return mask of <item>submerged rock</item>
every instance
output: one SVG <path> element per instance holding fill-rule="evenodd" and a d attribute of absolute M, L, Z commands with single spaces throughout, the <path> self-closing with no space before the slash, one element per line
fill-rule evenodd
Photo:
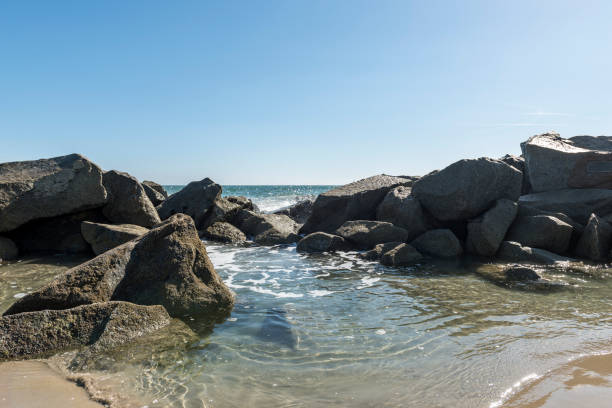
<path fill-rule="evenodd" d="M 601 217 L 612 214 L 612 190 L 608 189 L 566 189 L 564 190 L 550 191 L 525 195 L 520 198 L 519 203 L 520 207 L 524 205 L 551 212 L 563 213 L 582 225 L 586 225 L 591 214 L 596 214 Z"/>
<path fill-rule="evenodd" d="M 235 225 L 242 231 L 249 236 L 253 237 L 253 241 L 261 245 L 267 245 L 288 244 L 297 242 L 300 238 L 297 234 L 298 226 L 292 219 L 285 215 L 275 214 L 264 214 L 246 210 L 239 210 L 235 220 Z"/>
<path fill-rule="evenodd" d="M 96 255 L 100 254 L 147 233 L 149 229 L 140 226 L 129 224 L 114 225 L 85 221 L 81 223 L 81 232 L 84 239 L 90 244 L 93 251 Z"/>
<path fill-rule="evenodd" d="M 155 208 L 147 196 L 143 188 L 136 178 L 126 173 L 112 170 L 104 173 L 103 179 L 103 183 L 108 193 L 108 203 L 103 209 L 104 214 L 112 223 L 131 224 L 147 227 L 151 227 L 161 222 L 160 218 Z"/>
<path fill-rule="evenodd" d="M 314 201 L 310 199 L 306 199 L 298 202 L 286 208 L 281 209 L 274 212 L 274 214 L 283 214 L 288 216 L 295 221 L 300 224 L 304 224 L 310 216 L 312 212 L 313 206 Z"/>
<path fill-rule="evenodd" d="M 388 222 L 361 220 L 347 221 L 335 232 L 346 240 L 352 243 L 361 249 L 368 249 L 372 248 L 378 244 L 395 241 L 405 242 L 408 236 L 408 232 L 404 229 L 396 226 Z"/>
<path fill-rule="evenodd" d="M 610 256 L 610 251 L 612 240 L 612 225 L 603 219 L 594 214 L 592 214 L 583 232 L 578 241 L 575 252 L 578 257 L 589 259 L 595 261 L 607 261 Z"/>
<path fill-rule="evenodd" d="M 388 192 L 378 207 L 376 219 L 379 221 L 389 222 L 397 226 L 405 229 L 408 233 L 407 240 L 412 240 L 429 229 L 426 217 L 419 202 L 411 193 L 411 187 L 399 186 Z"/>
<path fill-rule="evenodd" d="M 341 250 L 346 250 L 350 248 L 350 246 L 341 236 L 320 232 L 309 234 L 300 240 L 297 245 L 297 252 L 313 253 L 330 252 Z"/>
<path fill-rule="evenodd" d="M 380 260 L 381 264 L 388 266 L 393 266 L 398 267 L 403 266 L 407 266 L 415 263 L 422 259 L 423 257 L 412 245 L 404 243 L 399 245 L 386 252 L 382 255 Z"/>
<path fill-rule="evenodd" d="M 208 178 L 199 181 L 195 181 L 190 183 L 180 191 L 170 196 L 159 206 L 158 211 L 160 217 L 164 220 L 179 212 L 190 216 L 194 219 L 196 227 L 201 229 L 206 215 L 208 211 L 221 194 L 221 186 L 217 184 Z"/>
<path fill-rule="evenodd" d="M 210 240 L 219 242 L 230 243 L 240 243 L 246 241 L 247 239 L 244 233 L 234 226 L 226 222 L 216 222 L 205 229 L 201 234 L 204 237 Z"/>
<path fill-rule="evenodd" d="M 497 259 L 515 262 L 537 263 L 546 264 L 554 264 L 560 262 L 569 262 L 574 260 L 542 249 L 541 249 L 524 246 L 517 242 L 505 241 L 501 243 L 501 244 L 496 257 Z"/>
<path fill-rule="evenodd" d="M 168 194 L 162 185 L 152 181 L 151 181 L 146 180 L 141 183 L 144 186 L 150 187 L 150 188 L 161 194 L 164 198 L 168 198 Z"/>
<path fill-rule="evenodd" d="M 0 261 L 5 260 L 5 261 L 10 260 L 16 259 L 19 253 L 18 248 L 13 241 L 8 238 L 4 237 L 0 237 Z"/>
<path fill-rule="evenodd" d="M 266 316 L 258 333 L 257 332 L 257 337 L 262 340 L 268 342 L 272 342 L 285 347 L 295 350 L 299 343 L 299 338 L 296 331 L 291 323 L 286 319 L 287 312 L 285 309 L 279 308 L 271 308 L 266 312 Z"/>
<path fill-rule="evenodd" d="M 499 247 L 505 236 L 508 229 L 514 221 L 517 213 L 517 203 L 506 199 L 502 199 L 497 201 L 494 206 L 477 219 L 469 222 L 467 228 L 467 235 L 466 248 L 468 252 L 483 256 L 493 256 L 498 251 Z"/>
<path fill-rule="evenodd" d="M 381 259 L 382 255 L 391 250 L 404 243 L 402 242 L 387 242 L 385 243 L 377 244 L 374 248 L 368 251 L 359 254 L 358 256 L 363 259 L 371 261 L 376 261 Z"/>
<path fill-rule="evenodd" d="M 506 269 L 504 272 L 506 279 L 510 281 L 535 281 L 541 279 L 540 275 L 531 268 L 518 266 L 514 266 Z"/>
<path fill-rule="evenodd" d="M 548 250 L 558 254 L 564 254 L 568 249 L 573 230 L 572 226 L 552 216 L 539 215 L 537 216 L 525 216 L 517 217 L 507 234 L 507 240 L 517 242 L 525 246 L 533 247 Z"/>
<path fill-rule="evenodd" d="M 434 257 L 447 258 L 457 257 L 463 253 L 463 249 L 460 242 L 452 231 L 448 229 L 435 229 L 426 232 L 411 242 L 411 245 L 415 247 L 420 252 Z"/>

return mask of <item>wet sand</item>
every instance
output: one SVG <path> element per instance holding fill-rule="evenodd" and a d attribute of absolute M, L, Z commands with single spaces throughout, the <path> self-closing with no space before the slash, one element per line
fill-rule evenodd
<path fill-rule="evenodd" d="M 13 408 L 98 408 L 103 406 L 90 400 L 85 390 L 74 383 L 65 379 L 49 367 L 46 363 L 38 361 L 18 361 L 16 362 L 7 362 L 0 364 L 0 407 Z"/>

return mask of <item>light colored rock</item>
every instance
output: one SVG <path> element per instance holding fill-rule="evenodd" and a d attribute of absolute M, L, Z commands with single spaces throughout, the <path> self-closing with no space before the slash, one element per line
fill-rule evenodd
<path fill-rule="evenodd" d="M 212 241 L 222 242 L 229 243 L 238 243 L 245 242 L 247 239 L 244 233 L 234 226 L 226 222 L 215 222 L 204 230 L 201 234 L 204 237 Z"/>
<path fill-rule="evenodd" d="M 98 255 L 122 244 L 143 235 L 149 231 L 147 228 L 130 224 L 126 224 L 114 225 L 85 221 L 81 223 L 81 233 L 83 237 L 91 246 L 94 253 Z"/>
<path fill-rule="evenodd" d="M 261 245 L 267 245 L 288 244 L 297 242 L 301 238 L 297 234 L 298 224 L 286 215 L 257 213 L 253 211 L 241 209 L 238 212 L 235 219 L 235 225 L 248 236 L 253 237 L 253 241 Z"/>
<path fill-rule="evenodd" d="M 411 187 L 400 186 L 389 191 L 377 209 L 377 220 L 382 221 L 389 222 L 399 227 L 403 228 L 408 232 L 408 236 L 407 240 L 411 240 L 425 232 L 429 227 L 426 217 L 418 200 L 411 195 Z"/>
<path fill-rule="evenodd" d="M 160 218 L 155 208 L 147 196 L 142 186 L 137 179 L 126 173 L 113 170 L 104 173 L 103 178 L 103 183 L 108 195 L 108 203 L 104 206 L 103 211 L 104 215 L 113 223 L 126 224 L 132 224 L 147 227 L 151 227 L 161 222 Z"/>
<path fill-rule="evenodd" d="M 601 217 L 612 214 L 612 190 L 604 189 L 564 189 L 566 190 L 549 191 L 521 196 L 519 200 L 519 207 L 524 205 L 551 212 L 559 213 L 563 213 L 582 225 L 586 225 L 591 214 L 594 213 Z"/>
<path fill-rule="evenodd" d="M 424 257 L 412 246 L 409 244 L 403 243 L 386 252 L 382 255 L 380 260 L 381 264 L 388 266 L 393 266 L 397 267 L 404 266 L 408 266 L 417 262 Z"/>
<path fill-rule="evenodd" d="M 499 247 L 516 216 L 518 207 L 516 202 L 505 199 L 501 199 L 496 202 L 494 206 L 477 219 L 470 221 L 467 226 L 468 234 L 467 233 L 466 248 L 467 252 L 483 256 L 493 256 L 498 251 Z"/>
<path fill-rule="evenodd" d="M 534 247 L 551 251 L 558 254 L 564 254 L 568 249 L 573 230 L 572 226 L 554 217 L 542 215 L 536 216 L 527 216 L 517 217 L 507 234 L 507 240 L 517 242 L 524 246 Z"/>
<path fill-rule="evenodd" d="M 297 245 L 297 251 L 300 252 L 310 253 L 331 252 L 339 250 L 346 250 L 351 246 L 340 236 L 322 232 L 317 232 L 315 233 L 309 234 L 300 240 Z"/>
<path fill-rule="evenodd" d="M 195 181 L 190 183 L 180 191 L 168 197 L 158 208 L 158 213 L 162 220 L 166 219 L 175 214 L 182 213 L 190 216 L 194 219 L 196 227 L 201 229 L 207 213 L 214 203 L 220 196 L 222 191 L 221 186 L 215 183 L 208 178 L 199 181 Z"/>
<path fill-rule="evenodd" d="M 0 261 L 4 260 L 5 261 L 16 259 L 18 256 L 19 252 L 18 248 L 13 241 L 8 238 L 4 237 L 0 237 Z"/>
<path fill-rule="evenodd" d="M 606 261 L 609 259 L 612 240 L 612 225 L 594 214 L 592 214 L 576 246 L 575 252 L 578 257 L 588 259 L 595 261 Z"/>
<path fill-rule="evenodd" d="M 437 229 L 428 231 L 421 235 L 411 242 L 411 245 L 415 247 L 421 253 L 435 257 L 442 258 L 450 258 L 459 256 L 464 252 L 460 242 L 452 231 L 448 229 Z"/>
<path fill-rule="evenodd" d="M 408 236 L 407 231 L 388 222 L 361 220 L 356 220 L 352 221 L 347 221 L 335 232 L 346 240 L 361 249 L 368 249 L 372 248 L 378 244 L 383 243 L 396 241 L 405 242 Z"/>
<path fill-rule="evenodd" d="M 497 255 L 497 259 L 506 261 L 545 264 L 550 264 L 570 262 L 574 259 L 569 258 L 541 249 L 524 246 L 517 242 L 505 241 L 500 246 Z"/>

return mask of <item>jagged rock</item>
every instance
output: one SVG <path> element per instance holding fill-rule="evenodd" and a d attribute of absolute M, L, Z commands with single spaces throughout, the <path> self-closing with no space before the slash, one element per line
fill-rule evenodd
<path fill-rule="evenodd" d="M 540 279 L 542 277 L 538 273 L 531 268 L 518 266 L 513 266 L 505 269 L 504 273 L 507 280 L 512 281 L 535 281 Z"/>
<path fill-rule="evenodd" d="M 397 226 L 405 229 L 408 233 L 408 240 L 411 240 L 420 235 L 429 229 L 426 217 L 418 200 L 411 195 L 411 187 L 399 186 L 388 192 L 383 200 L 378 207 L 376 219 L 379 221 L 389 222 Z"/>
<path fill-rule="evenodd" d="M 521 144 L 525 161 L 527 174 L 534 193 L 571 188 L 612 188 L 612 137 L 606 136 L 593 137 L 589 136 L 578 136 L 568 139 L 561 138 L 558 133 L 548 133 L 534 136 Z"/>
<path fill-rule="evenodd" d="M 13 241 L 8 238 L 4 237 L 0 237 L 0 261 L 5 260 L 12 260 L 17 258 L 19 253 L 18 248 Z"/>
<path fill-rule="evenodd" d="M 428 231 L 421 235 L 411 242 L 411 245 L 415 247 L 421 253 L 435 257 L 444 258 L 450 258 L 459 256 L 464 252 L 460 242 L 452 231 L 448 229 L 437 229 Z"/>
<path fill-rule="evenodd" d="M 253 241 L 261 245 L 267 245 L 288 244 L 297 242 L 300 238 L 297 234 L 298 226 L 292 219 L 285 215 L 256 213 L 249 210 L 239 210 L 235 220 L 235 225 L 248 236 L 253 237 Z"/>
<path fill-rule="evenodd" d="M 608 261 L 612 239 L 612 225 L 594 214 L 592 214 L 577 244 L 575 252 L 578 257 L 589 259 L 595 261 Z"/>
<path fill-rule="evenodd" d="M 153 206 L 157 206 L 162 203 L 165 199 L 166 197 L 161 193 L 147 184 L 143 183 L 141 183 L 142 186 L 147 196 L 153 205 Z"/>
<path fill-rule="evenodd" d="M 368 249 L 372 248 L 378 244 L 395 241 L 405 242 L 408 236 L 408 232 L 404 229 L 396 226 L 388 222 L 361 220 L 356 220 L 352 221 L 347 221 L 335 232 L 346 240 L 361 249 Z"/>
<path fill-rule="evenodd" d="M 313 205 L 312 213 L 299 232 L 305 234 L 320 231 L 332 233 L 346 221 L 351 220 L 375 220 L 377 207 L 390 190 L 401 185 L 410 186 L 413 182 L 413 178 L 397 177 L 385 175 L 377 175 L 342 186 L 321 194 L 316 199 Z"/>
<path fill-rule="evenodd" d="M 536 216 L 525 216 L 517 217 L 507 234 L 507 240 L 517 242 L 524 246 L 534 247 L 551 251 L 558 254 L 564 254 L 568 249 L 573 230 L 572 226 L 554 217 L 542 215 Z"/>
<path fill-rule="evenodd" d="M 152 181 L 148 181 L 146 180 L 141 183 L 143 186 L 145 185 L 151 188 L 161 194 L 164 198 L 168 198 L 168 194 L 162 185 Z"/>
<path fill-rule="evenodd" d="M 473 160 L 461 160 L 440 171 L 429 174 L 418 180 L 412 188 L 412 194 L 418 199 L 422 206 L 432 214 L 438 220 L 446 221 L 470 219 L 479 215 L 492 206 L 495 201 L 505 198 L 516 202 L 520 196 L 522 185 L 522 173 L 515 168 L 503 162 L 487 158 L 481 158 Z"/>
<path fill-rule="evenodd" d="M 281 214 L 286 215 L 298 223 L 301 224 L 305 223 L 310 216 L 311 215 L 314 201 L 310 199 L 306 199 L 298 202 L 289 207 L 278 210 L 273 213 L 277 214 Z"/>
<path fill-rule="evenodd" d="M 317 233 L 308 234 L 297 243 L 297 252 L 313 253 L 339 251 L 349 249 L 350 245 L 340 236 L 322 232 L 315 232 Z"/>
<path fill-rule="evenodd" d="M 234 222 L 239 210 L 252 208 L 252 203 L 248 202 L 233 202 L 226 198 L 218 197 L 214 202 L 203 219 L 201 229 L 205 229 L 215 223 L 220 222 L 234 223 Z"/>
<path fill-rule="evenodd" d="M 215 222 L 215 223 L 206 228 L 201 234 L 204 237 L 210 240 L 219 242 L 232 243 L 240 243 L 246 241 L 246 237 L 244 233 L 234 226 L 226 222 Z"/>
<path fill-rule="evenodd" d="M 216 200 L 220 197 L 222 187 L 208 178 L 199 181 L 195 181 L 190 183 L 180 191 L 168 197 L 158 208 L 158 212 L 161 219 L 166 219 L 174 214 L 181 213 L 191 216 L 194 220 L 197 227 L 201 229 L 207 213 Z"/>
<path fill-rule="evenodd" d="M 502 260 L 516 262 L 536 263 L 547 264 L 554 264 L 560 262 L 569 262 L 574 260 L 561 256 L 546 250 L 524 246 L 517 242 L 505 241 L 501 243 L 496 258 Z"/>
<path fill-rule="evenodd" d="M 192 316 L 216 316 L 227 311 L 233 304 L 233 295 L 218 276 L 209 259 L 204 245 L 198 236 L 192 218 L 178 213 L 139 238 L 121 245 L 69 270 L 47 285 L 18 300 L 6 311 L 5 315 L 48 309 L 67 309 L 81 305 L 114 300 L 122 300 L 144 305 L 159 304 L 164 306 L 170 315 L 175 317 Z"/>
<path fill-rule="evenodd" d="M 423 258 L 421 254 L 412 246 L 409 244 L 403 243 L 399 245 L 388 251 L 383 254 L 380 260 L 381 264 L 388 266 L 396 266 L 394 267 L 407 266 L 413 264 L 417 262 Z"/>
<path fill-rule="evenodd" d="M 65 310 L 46 310 L 22 313 L 0 317 L 0 360 L 44 357 L 55 353 L 78 349 L 87 346 L 102 350 L 108 350 L 155 331 L 169 324 L 171 320 L 163 306 L 143 306 L 125 302 L 106 302 L 80 306 Z"/>
<path fill-rule="evenodd" d="M 523 181 L 521 195 L 529 194 L 531 191 L 531 187 L 526 173 L 525 166 L 525 159 L 522 157 L 515 156 L 507 154 L 499 159 L 499 160 L 515 168 L 523 173 Z"/>
<path fill-rule="evenodd" d="M 564 189 L 566 190 L 549 191 L 521 196 L 519 202 L 520 207 L 524 205 L 551 212 L 563 213 L 582 225 L 586 225 L 591 214 L 596 214 L 601 217 L 612 214 L 612 190 L 604 189 Z"/>
<path fill-rule="evenodd" d="M 249 199 L 243 196 L 229 196 L 225 198 L 232 203 L 240 205 L 240 207 L 244 209 L 249 210 L 256 212 L 259 212 L 259 208 Z"/>
<path fill-rule="evenodd" d="M 108 202 L 103 209 L 104 214 L 112 223 L 131 224 L 147 227 L 151 227 L 161 222 L 160 218 L 155 208 L 147 196 L 143 188 L 136 178 L 126 173 L 112 170 L 104 173 L 103 178 L 103 183 L 108 195 Z"/>
<path fill-rule="evenodd" d="M 359 254 L 358 256 L 366 260 L 375 261 L 380 260 L 383 254 L 400 245 L 404 242 L 388 242 L 386 243 L 378 244 L 372 249 L 368 251 Z"/>
<path fill-rule="evenodd" d="M 102 206 L 106 203 L 107 199 L 106 191 L 102 184 L 102 170 L 86 158 L 76 154 L 32 161 L 0 163 L 0 232 L 11 231 L 33 220 L 68 214 Z"/>
<path fill-rule="evenodd" d="M 81 233 L 84 239 L 90 244 L 93 251 L 96 255 L 100 254 L 138 237 L 148 232 L 147 228 L 135 225 L 129 224 L 114 225 L 85 221 L 81 223 Z"/>
<path fill-rule="evenodd" d="M 515 219 L 517 212 L 517 203 L 506 199 L 502 199 L 497 201 L 494 206 L 477 219 L 473 220 L 468 223 L 467 230 L 466 251 L 483 256 L 493 256 L 498 251 L 499 247 L 505 236 L 508 229 Z"/>

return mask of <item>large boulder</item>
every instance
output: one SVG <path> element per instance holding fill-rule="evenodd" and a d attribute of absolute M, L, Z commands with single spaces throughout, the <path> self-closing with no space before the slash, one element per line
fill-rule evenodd
<path fill-rule="evenodd" d="M 572 188 L 612 188 L 612 137 L 606 136 L 593 137 L 589 136 L 579 136 L 568 139 L 561 138 L 558 133 L 547 133 L 534 136 L 521 144 L 525 160 L 526 170 L 533 192 L 540 192 Z"/>
<path fill-rule="evenodd" d="M 146 180 L 141 183 L 144 186 L 150 187 L 152 189 L 161 194 L 164 198 L 168 198 L 168 194 L 163 186 L 155 182 Z"/>
<path fill-rule="evenodd" d="M 234 226 L 226 222 L 215 222 L 200 233 L 200 235 L 210 240 L 219 242 L 230 243 L 240 243 L 246 241 L 247 239 L 244 233 Z"/>
<path fill-rule="evenodd" d="M 108 201 L 106 191 L 102 183 L 102 170 L 86 158 L 77 154 L 31 161 L 2 163 L 0 167 L 0 233 L 13 230 L 29 221 L 72 213 L 102 206 Z"/>
<path fill-rule="evenodd" d="M 382 255 L 380 261 L 382 265 L 389 266 L 393 266 L 397 267 L 404 266 L 408 266 L 417 262 L 424 257 L 412 246 L 409 244 L 403 243 L 396 246 Z"/>
<path fill-rule="evenodd" d="M 610 251 L 612 240 L 612 225 L 603 219 L 594 214 L 592 214 L 583 232 L 578 241 L 575 251 L 576 255 L 579 257 L 596 261 L 607 261 L 610 256 Z"/>
<path fill-rule="evenodd" d="M 113 223 L 126 224 L 132 224 L 147 227 L 151 227 L 157 224 L 161 221 L 159 216 L 154 206 L 147 196 L 142 186 L 135 177 L 123 172 L 112 170 L 104 173 L 103 178 L 103 183 L 109 195 L 107 203 L 103 210 L 104 215 Z"/>
<path fill-rule="evenodd" d="M 311 215 L 299 232 L 305 234 L 320 231 L 332 233 L 346 221 L 351 220 L 373 220 L 376 216 L 376 209 L 387 193 L 392 189 L 401 185 L 409 186 L 413 184 L 413 178 L 388 176 L 383 174 L 360 180 L 334 189 L 319 195 L 314 202 Z"/>
<path fill-rule="evenodd" d="M 440 171 L 432 173 L 419 179 L 412 188 L 412 193 L 420 202 L 436 219 L 444 221 L 462 220 L 476 217 L 492 206 L 496 200 L 505 198 L 516 202 L 521 194 L 522 182 L 522 173 L 515 168 L 503 162 L 487 158 L 481 158 L 472 160 L 461 160 Z"/>
<path fill-rule="evenodd" d="M 45 357 L 55 353 L 78 349 L 86 346 L 95 348 L 100 351 L 111 349 L 167 326 L 171 320 L 163 306 L 143 306 L 125 302 L 105 302 L 80 306 L 65 310 L 46 310 L 22 313 L 0 317 L 0 360 Z"/>
<path fill-rule="evenodd" d="M 230 199 L 222 197 L 218 197 L 213 203 L 203 218 L 203 220 L 199 228 L 204 230 L 215 223 L 220 222 L 234 223 L 234 222 L 239 210 L 243 209 L 252 210 L 252 203 L 249 201 L 244 202 L 238 201 L 230 201 Z"/>
<path fill-rule="evenodd" d="M 4 260 L 5 261 L 16 259 L 19 253 L 18 248 L 14 242 L 8 238 L 4 237 L 0 237 L 0 261 Z"/>
<path fill-rule="evenodd" d="M 300 238 L 297 234 L 298 228 L 298 224 L 286 215 L 257 213 L 253 211 L 241 209 L 236 216 L 235 221 L 235 225 L 248 236 L 253 238 L 253 241 L 261 245 L 267 245 L 288 244 L 297 242 Z"/>
<path fill-rule="evenodd" d="M 119 246 L 69 270 L 44 287 L 18 300 L 6 311 L 5 315 L 48 309 L 67 309 L 81 305 L 114 300 L 121 300 L 146 305 L 161 304 L 173 317 L 196 316 L 211 316 L 226 312 L 233 304 L 233 295 L 218 276 L 209 259 L 204 245 L 199 238 L 192 219 L 182 214 L 177 214 L 154 228 L 143 236 Z"/>
<path fill-rule="evenodd" d="M 525 195 L 520 197 L 519 204 L 521 206 L 525 205 L 550 212 L 559 213 L 563 213 L 582 225 L 586 225 L 590 217 L 593 213 L 601 217 L 612 214 L 612 190 L 606 189 L 563 189 L 565 190 L 550 191 Z"/>
<path fill-rule="evenodd" d="M 468 252 L 483 256 L 493 256 L 498 251 L 499 247 L 505 236 L 508 229 L 515 219 L 517 212 L 517 203 L 506 199 L 502 199 L 497 201 L 495 205 L 480 217 L 469 222 L 467 228 L 466 250 Z"/>
<path fill-rule="evenodd" d="M 114 225 L 85 221 L 81 223 L 81 233 L 84 239 L 90 244 L 93 251 L 96 255 L 100 254 L 147 233 L 149 230 L 145 227 L 129 224 Z"/>
<path fill-rule="evenodd" d="M 448 229 L 437 229 L 428 231 L 421 235 L 411 242 L 411 245 L 416 248 L 420 252 L 438 258 L 450 258 L 459 256 L 464 252 L 460 242 L 452 231 Z"/>
<path fill-rule="evenodd" d="M 403 228 L 395 226 L 389 222 L 360 220 L 344 222 L 341 227 L 337 229 L 336 234 L 341 236 L 346 240 L 361 249 L 370 249 L 381 243 L 391 242 L 395 241 L 400 242 L 405 242 L 408 237 L 408 232 Z"/>
<path fill-rule="evenodd" d="M 340 236 L 322 232 L 315 232 L 307 235 L 298 242 L 296 250 L 299 252 L 312 253 L 331 252 L 341 250 L 346 250 L 350 248 L 350 245 Z"/>
<path fill-rule="evenodd" d="M 298 223 L 300 224 L 304 224 L 310 216 L 312 212 L 314 201 L 310 199 L 305 199 L 294 204 L 288 207 L 278 210 L 273 213 L 278 214 L 283 214 L 288 216 Z"/>
<path fill-rule="evenodd" d="M 507 234 L 506 240 L 517 242 L 525 246 L 538 248 L 548 250 L 558 254 L 564 254 L 568 249 L 573 230 L 572 226 L 562 221 L 555 217 L 546 215 L 538 215 L 536 216 L 525 216 L 517 217 Z"/>
<path fill-rule="evenodd" d="M 499 159 L 499 160 L 515 168 L 523 173 L 523 179 L 521 195 L 528 194 L 531 192 L 531 189 L 525 168 L 525 160 L 523 157 L 515 156 L 507 154 Z"/>
<path fill-rule="evenodd" d="M 503 241 L 500 246 L 496 258 L 500 260 L 506 261 L 545 264 L 553 264 L 573 261 L 572 259 L 565 257 L 559 255 L 546 250 L 524 246 L 517 242 L 507 241 Z"/>
<path fill-rule="evenodd" d="M 217 184 L 208 178 L 199 181 L 195 181 L 190 183 L 178 192 L 168 197 L 158 208 L 158 212 L 161 219 L 166 219 L 177 213 L 182 213 L 191 216 L 194 220 L 197 227 L 201 228 L 206 215 L 208 211 L 221 194 L 221 186 Z"/>
<path fill-rule="evenodd" d="M 419 202 L 415 197 L 411 195 L 411 187 L 399 186 L 388 192 L 378 207 L 376 218 L 379 221 L 389 222 L 397 226 L 405 229 L 408 233 L 408 240 L 411 240 L 420 235 L 429 229 L 428 223 L 425 215 Z"/>
<path fill-rule="evenodd" d="M 149 185 L 144 183 L 141 183 L 142 186 L 147 196 L 151 202 L 154 206 L 158 206 L 160 204 L 164 201 L 166 197 L 160 192 Z"/>

